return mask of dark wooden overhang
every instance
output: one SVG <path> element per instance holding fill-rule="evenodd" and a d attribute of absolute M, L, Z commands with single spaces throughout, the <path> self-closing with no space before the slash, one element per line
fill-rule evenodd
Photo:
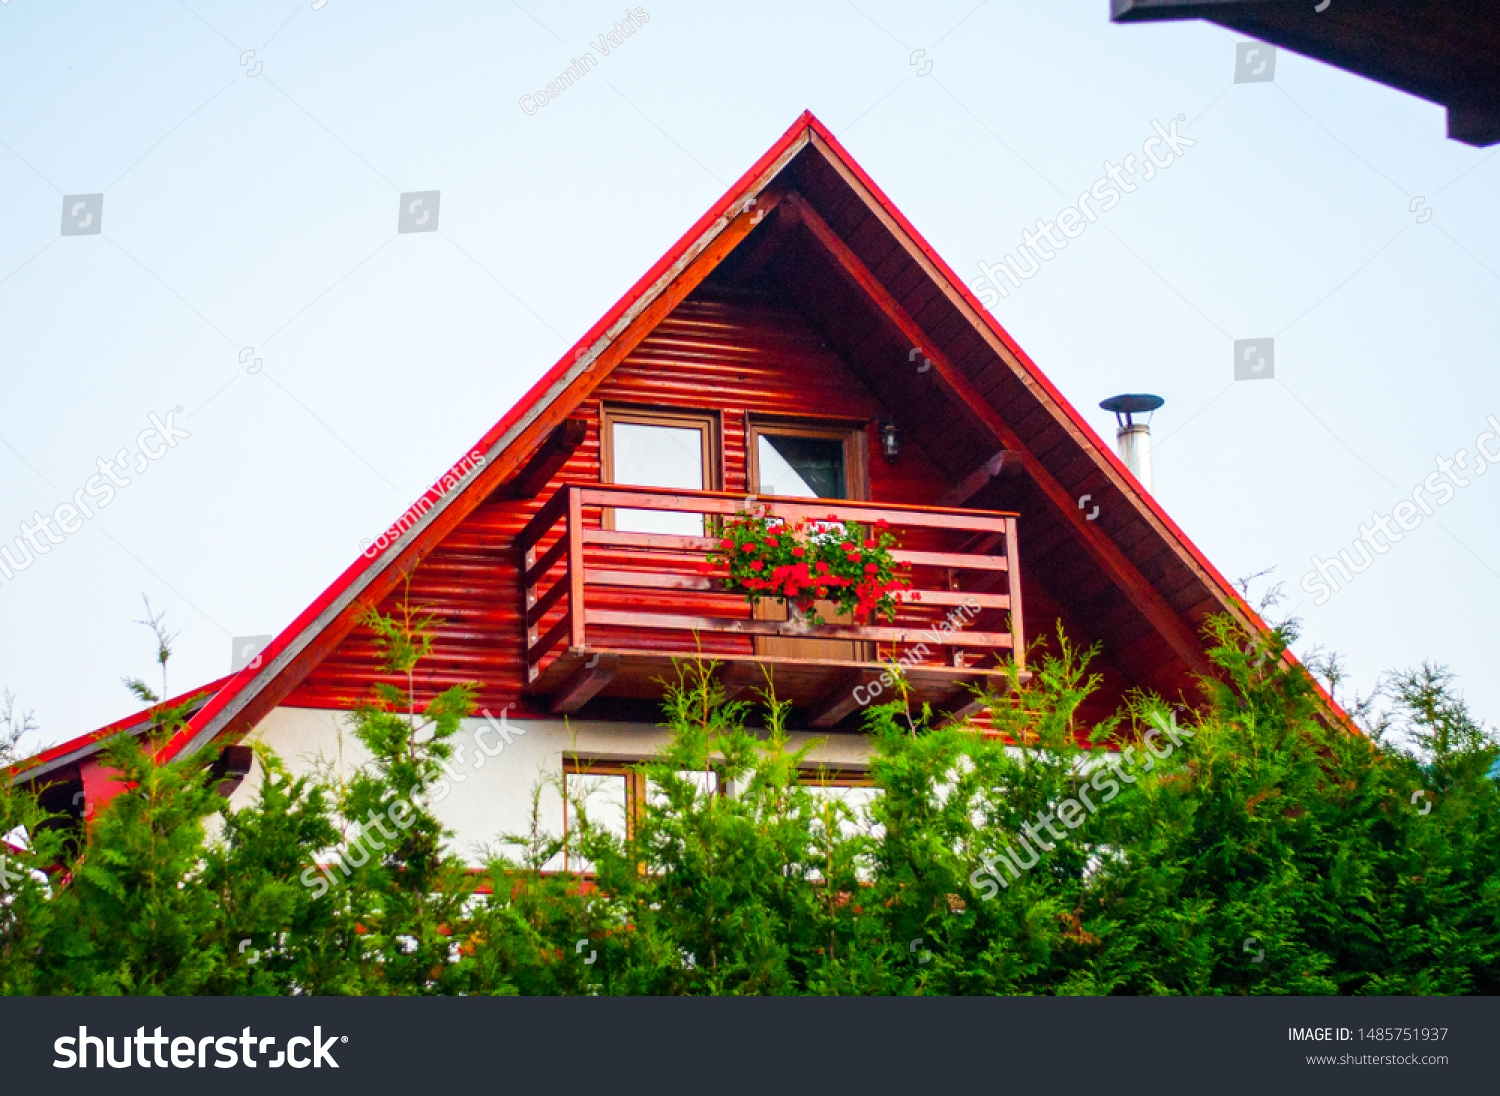
<path fill-rule="evenodd" d="M 1477 147 L 1500 143 L 1500 5 L 1490 0 L 1332 0 L 1320 10 L 1313 0 L 1226 0 L 1187 2 L 1180 0 L 1112 0 L 1111 19 L 1120 23 L 1199 18 L 1347 70 L 1447 107 L 1448 137 Z"/>
<path fill-rule="evenodd" d="M 1211 672 L 1200 630 L 1208 615 L 1222 611 L 1253 616 L 1225 593 L 1225 583 L 1186 547 L 1186 539 L 1149 503 L 1144 492 L 1019 351 L 994 335 L 977 311 L 853 172 L 816 136 L 774 183 L 779 195 L 774 211 L 709 279 L 711 285 L 777 294 L 806 316 L 892 412 L 904 437 L 919 445 L 955 485 L 945 504 L 1021 513 L 1020 549 L 1025 570 L 1055 595 L 1059 617 L 1071 635 L 1098 637 L 1105 661 L 1125 679 L 1173 696 L 1195 696 L 1194 675 Z M 1103 505 L 1091 521 L 1076 501 L 1086 494 Z"/>

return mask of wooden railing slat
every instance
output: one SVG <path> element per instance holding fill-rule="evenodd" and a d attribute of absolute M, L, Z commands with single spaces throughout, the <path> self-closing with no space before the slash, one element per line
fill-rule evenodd
<path fill-rule="evenodd" d="M 1008 568 L 1008 560 L 1003 556 L 984 555 L 975 553 L 956 553 L 923 551 L 900 549 L 892 549 L 891 555 L 897 562 L 920 566 L 932 566 L 957 569 L 1004 571 Z"/>
<path fill-rule="evenodd" d="M 972 532 L 964 552 L 892 548 L 892 558 L 903 567 L 932 567 L 946 572 L 945 584 L 977 583 L 981 591 L 919 589 L 920 600 L 902 600 L 896 622 L 859 625 L 843 623 L 804 628 L 788 622 L 674 612 L 671 601 L 642 610 L 590 608 L 591 591 L 614 589 L 616 603 L 639 604 L 652 593 L 687 595 L 729 594 L 719 577 L 697 573 L 702 558 L 720 546 L 716 537 L 633 532 L 584 526 L 584 508 L 636 509 L 730 516 L 746 507 L 746 496 L 724 492 L 693 492 L 613 486 L 570 485 L 557 490 L 517 538 L 523 561 L 524 600 L 536 599 L 526 610 L 525 656 L 528 679 L 536 678 L 541 660 L 561 645 L 580 650 L 590 643 L 590 628 L 603 627 L 649 632 L 698 632 L 707 635 L 774 636 L 928 646 L 950 652 L 957 663 L 959 650 L 1012 650 L 1020 658 L 1018 559 L 1015 514 L 825 500 L 751 499 L 752 505 L 789 520 L 854 521 L 869 525 L 883 519 L 892 527 Z M 946 633 L 938 628 L 942 620 L 903 621 L 915 613 L 930 616 L 962 606 L 985 610 L 1010 610 L 1012 632 L 966 629 L 950 611 L 945 617 L 958 625 Z M 524 561 L 562 520 L 562 537 L 528 567 Z M 561 604 L 566 611 L 543 635 L 531 642 L 543 619 Z M 566 569 L 539 598 L 536 587 L 564 559 Z M 982 587 L 997 585 L 1004 572 L 1006 593 L 990 593 Z M 962 572 L 989 572 L 993 577 L 958 578 Z"/>
<path fill-rule="evenodd" d="M 1010 633 L 980 632 L 960 628 L 948 633 L 935 632 L 935 625 L 900 627 L 825 624 L 803 632 L 785 622 L 630 611 L 586 609 L 584 623 L 588 625 L 679 631 L 696 631 L 711 634 L 760 635 L 808 638 L 855 639 L 908 644 L 926 643 L 933 645 L 984 648 L 1011 648 L 1012 640 Z"/>
<path fill-rule="evenodd" d="M 558 579 L 548 591 L 537 600 L 535 604 L 528 607 L 526 614 L 526 624 L 528 628 L 535 624 L 540 622 L 562 597 L 570 592 L 570 587 L 565 579 Z"/>
<path fill-rule="evenodd" d="M 585 585 L 672 590 L 681 590 L 729 593 L 718 580 L 703 576 L 656 572 L 585 568 Z"/>
<path fill-rule="evenodd" d="M 567 495 L 572 488 L 560 488 L 540 509 L 517 536 L 516 543 L 523 552 L 534 546 L 562 515 L 567 503 Z"/>
<path fill-rule="evenodd" d="M 528 588 L 536 585 L 539 579 L 545 575 L 568 550 L 569 546 L 569 538 L 565 536 L 560 539 L 529 568 L 525 572 L 523 576 L 523 584 Z"/>
<path fill-rule="evenodd" d="M 718 547 L 720 541 L 707 537 L 667 534 L 639 533 L 590 528 L 583 531 L 583 542 L 587 545 L 611 545 L 629 547 L 707 551 Z"/>
<path fill-rule="evenodd" d="M 1006 609 L 1011 607 L 1011 598 L 1005 594 L 973 593 L 964 591 L 916 590 L 921 595 L 917 605 L 963 606 L 971 603 L 981 609 Z M 910 603 L 902 603 L 905 607 L 910 608 Z"/>
<path fill-rule="evenodd" d="M 529 642 L 530 631 L 528 629 L 527 661 L 532 664 L 536 664 L 547 653 L 571 630 L 573 614 L 571 611 L 559 620 L 546 634 L 542 636 L 534 643 Z"/>

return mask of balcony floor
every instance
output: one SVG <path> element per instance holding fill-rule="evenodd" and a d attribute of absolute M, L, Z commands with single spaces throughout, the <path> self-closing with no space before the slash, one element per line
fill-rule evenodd
<path fill-rule="evenodd" d="M 791 701 L 793 725 L 830 728 L 844 724 L 854 730 L 864 707 L 890 702 L 896 695 L 888 688 L 864 705 L 854 692 L 868 698 L 868 689 L 888 668 L 881 663 L 751 656 L 713 657 L 691 650 L 645 650 L 586 646 L 562 651 L 527 688 L 527 694 L 550 697 L 552 711 L 558 714 L 576 714 L 595 698 L 658 700 L 664 696 L 663 681 L 675 681 L 679 664 L 704 663 L 714 664 L 718 680 L 732 699 L 749 700 L 767 691 L 768 675 L 777 700 Z M 1010 689 L 1004 670 L 916 664 L 903 669 L 913 710 L 925 703 L 955 719 L 979 708 L 971 687 L 984 685 L 1002 694 Z"/>

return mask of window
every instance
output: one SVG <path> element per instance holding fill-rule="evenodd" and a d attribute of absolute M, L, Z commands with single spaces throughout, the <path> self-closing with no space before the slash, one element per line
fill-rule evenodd
<path fill-rule="evenodd" d="M 840 835 L 847 839 L 863 832 L 878 841 L 884 836 L 884 826 L 871 821 L 870 806 L 880 794 L 880 789 L 874 786 L 868 772 L 864 770 L 818 768 L 802 770 L 798 775 L 798 783 L 811 791 L 820 815 L 832 804 L 841 804 L 848 812 L 847 816 L 840 812 L 837 822 Z M 874 880 L 872 866 L 864 861 L 855 865 L 855 875 L 862 883 Z M 821 880 L 823 873 L 813 870 L 812 876 Z M 821 832 L 821 822 L 815 826 L 815 831 Z"/>
<path fill-rule="evenodd" d="M 838 424 L 750 419 L 747 424 L 747 473 L 752 493 L 804 498 L 867 499 L 863 429 Z M 757 655 L 776 658 L 848 661 L 869 661 L 873 650 L 867 641 L 779 636 L 756 636 L 753 644 Z M 786 609 L 768 598 L 755 604 L 754 617 L 761 620 L 786 620 Z M 837 613 L 830 601 L 818 604 L 819 615 L 832 623 L 853 624 L 852 616 Z"/>
<path fill-rule="evenodd" d="M 749 477 L 754 493 L 806 498 L 861 499 L 866 497 L 863 430 L 804 423 L 751 421 L 748 430 Z"/>
<path fill-rule="evenodd" d="M 862 770 L 830 769 L 805 769 L 798 775 L 798 783 L 808 788 L 817 799 L 834 801 L 845 804 L 853 814 L 856 822 L 861 823 L 866 819 L 868 805 L 879 795 L 879 789 L 874 786 L 868 772 Z M 842 826 L 847 832 L 852 826 L 846 819 Z"/>
<path fill-rule="evenodd" d="M 605 407 L 601 413 L 601 469 L 604 482 L 627 485 L 711 491 L 719 486 L 719 427 L 716 415 L 612 407 Z M 623 531 L 700 536 L 704 531 L 701 514 L 619 508 L 606 515 L 606 525 Z"/>
<path fill-rule="evenodd" d="M 593 825 L 622 838 L 630 835 L 644 803 L 665 804 L 665 794 L 646 774 L 638 761 L 596 760 L 568 757 L 564 761 L 564 790 L 563 819 L 564 835 L 570 838 L 577 832 L 580 807 Z M 712 769 L 678 772 L 695 790 L 695 796 L 720 793 L 719 774 Z M 548 864 L 549 869 L 591 872 L 594 864 L 581 857 L 570 841 L 564 853 Z"/>
<path fill-rule="evenodd" d="M 570 840 L 578 830 L 580 809 L 593 825 L 622 838 L 628 833 L 631 812 L 639 797 L 632 787 L 640 778 L 640 774 L 627 765 L 619 763 L 566 759 L 564 766 L 564 791 L 563 818 L 564 834 L 569 840 L 562 857 L 562 870 L 592 872 L 593 864 L 580 856 Z"/>
<path fill-rule="evenodd" d="M 675 774 L 687 783 L 693 790 L 695 799 L 707 795 L 719 795 L 720 788 L 719 773 L 713 770 L 694 770 L 692 771 L 680 771 Z M 666 794 L 657 783 L 647 780 L 647 791 L 652 803 L 659 806 L 665 806 L 668 802 Z"/>

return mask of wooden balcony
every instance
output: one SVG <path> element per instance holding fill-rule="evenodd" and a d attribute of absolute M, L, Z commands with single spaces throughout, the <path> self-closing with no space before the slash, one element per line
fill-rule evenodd
<path fill-rule="evenodd" d="M 748 501 L 781 518 L 888 523 L 900 542 L 893 555 L 921 598 L 901 602 L 894 621 L 867 624 L 787 622 L 778 602 L 763 602 L 753 610 L 743 595 L 725 591 L 721 580 L 700 571 L 719 541 L 708 536 L 618 531 L 607 517 L 618 509 L 702 514 L 705 527 L 748 506 L 743 494 L 575 484 L 559 490 L 520 534 L 527 691 L 559 713 L 575 713 L 595 698 L 659 699 L 676 660 L 712 661 L 730 694 L 764 689 L 768 673 L 778 698 L 791 701 L 798 724 L 829 728 L 849 719 L 852 726 L 892 660 L 901 663 L 914 705 L 926 702 L 953 714 L 973 709 L 972 686 L 984 683 L 1005 689 L 1003 663 L 1024 653 L 1015 514 L 831 500 L 752 496 Z M 888 688 L 873 703 L 893 699 Z"/>

